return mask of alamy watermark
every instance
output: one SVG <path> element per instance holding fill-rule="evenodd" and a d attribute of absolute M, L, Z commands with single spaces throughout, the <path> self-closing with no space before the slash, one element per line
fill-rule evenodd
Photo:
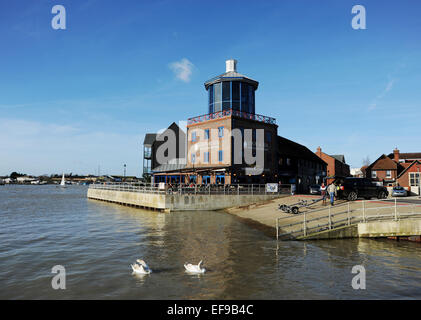
<path fill-rule="evenodd" d="M 212 165 L 223 164 L 229 162 L 235 165 L 246 164 L 245 173 L 248 175 L 261 175 L 264 169 L 265 152 L 270 150 L 270 146 L 269 141 L 265 141 L 265 129 L 245 129 L 235 128 L 231 130 L 225 127 L 215 128 L 197 128 L 192 127 L 187 130 L 187 137 L 184 136 L 184 132 L 180 129 L 178 138 L 176 132 L 169 128 L 158 134 L 156 140 L 162 142 L 155 151 L 156 160 L 158 164 L 166 164 L 177 159 L 179 163 L 188 163 L 192 166 L 204 165 Z M 187 147 L 187 152 L 185 152 L 185 144 Z M 179 151 L 177 155 L 177 146 Z M 271 132 L 267 131 L 270 136 Z"/>
<path fill-rule="evenodd" d="M 51 285 L 54 290 L 61 289 L 63 290 L 66 289 L 66 274 L 65 267 L 61 265 L 54 265 L 51 272 L 55 274 L 56 274 L 53 278 L 51 282 Z"/>
<path fill-rule="evenodd" d="M 51 13 L 56 15 L 52 18 L 51 23 L 51 25 L 54 30 L 58 30 L 60 29 L 65 30 L 66 28 L 66 10 L 64 6 L 62 5 L 54 5 L 51 10 Z"/>
<path fill-rule="evenodd" d="M 364 266 L 360 265 L 355 265 L 354 267 L 353 265 L 351 272 L 352 274 L 356 274 L 352 279 L 351 284 L 353 289 L 358 290 L 360 289 L 365 290 L 366 288 L 366 271 Z"/>

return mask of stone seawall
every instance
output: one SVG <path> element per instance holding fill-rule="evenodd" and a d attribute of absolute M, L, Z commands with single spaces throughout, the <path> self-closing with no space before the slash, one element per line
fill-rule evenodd
<path fill-rule="evenodd" d="M 246 205 L 278 198 L 279 194 L 255 195 L 228 195 L 218 194 L 214 195 L 174 194 L 163 194 L 145 193 L 125 191 L 106 190 L 98 189 L 88 189 L 87 198 L 100 200 L 144 208 L 164 211 L 168 212 L 175 211 L 200 210 L 217 210 Z"/>

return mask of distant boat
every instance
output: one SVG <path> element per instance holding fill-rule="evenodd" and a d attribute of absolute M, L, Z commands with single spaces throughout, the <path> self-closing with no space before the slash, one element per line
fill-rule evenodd
<path fill-rule="evenodd" d="M 63 173 L 60 185 L 60 187 L 66 187 L 65 184 L 66 184 L 65 181 L 64 173 Z"/>

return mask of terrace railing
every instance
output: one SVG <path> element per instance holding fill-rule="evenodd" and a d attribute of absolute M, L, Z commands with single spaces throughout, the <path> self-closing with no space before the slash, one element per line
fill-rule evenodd
<path fill-rule="evenodd" d="M 99 183 L 91 184 L 89 188 L 94 189 L 120 191 L 145 193 L 158 194 L 165 194 L 169 195 L 176 194 L 185 194 L 194 195 L 198 194 L 203 195 L 217 195 L 215 194 L 224 195 L 262 195 L 291 194 L 291 185 L 278 185 L 278 189 L 276 192 L 268 191 L 267 184 L 208 184 L 204 185 L 194 184 L 190 185 L 184 184 L 153 184 L 131 183 L 112 183 Z"/>
<path fill-rule="evenodd" d="M 213 113 L 202 115 L 188 119 L 188 125 L 199 123 L 215 119 L 223 118 L 229 116 L 233 116 L 245 119 L 257 121 L 272 124 L 276 124 L 276 119 L 271 117 L 266 116 L 257 114 L 253 114 L 232 109 L 227 109 L 229 110 L 225 110 Z"/>

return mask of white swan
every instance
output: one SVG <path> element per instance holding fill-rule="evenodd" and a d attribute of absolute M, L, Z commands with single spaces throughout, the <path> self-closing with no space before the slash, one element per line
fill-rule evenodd
<path fill-rule="evenodd" d="M 200 266 L 202 263 L 202 259 L 197 265 L 193 265 L 189 263 L 184 264 L 184 266 L 187 272 L 194 273 L 205 273 L 206 269 L 205 268 L 201 268 Z"/>
<path fill-rule="evenodd" d="M 149 267 L 143 260 L 139 259 L 137 259 L 135 264 L 131 264 L 132 271 L 138 274 L 150 274 L 152 271 Z"/>

